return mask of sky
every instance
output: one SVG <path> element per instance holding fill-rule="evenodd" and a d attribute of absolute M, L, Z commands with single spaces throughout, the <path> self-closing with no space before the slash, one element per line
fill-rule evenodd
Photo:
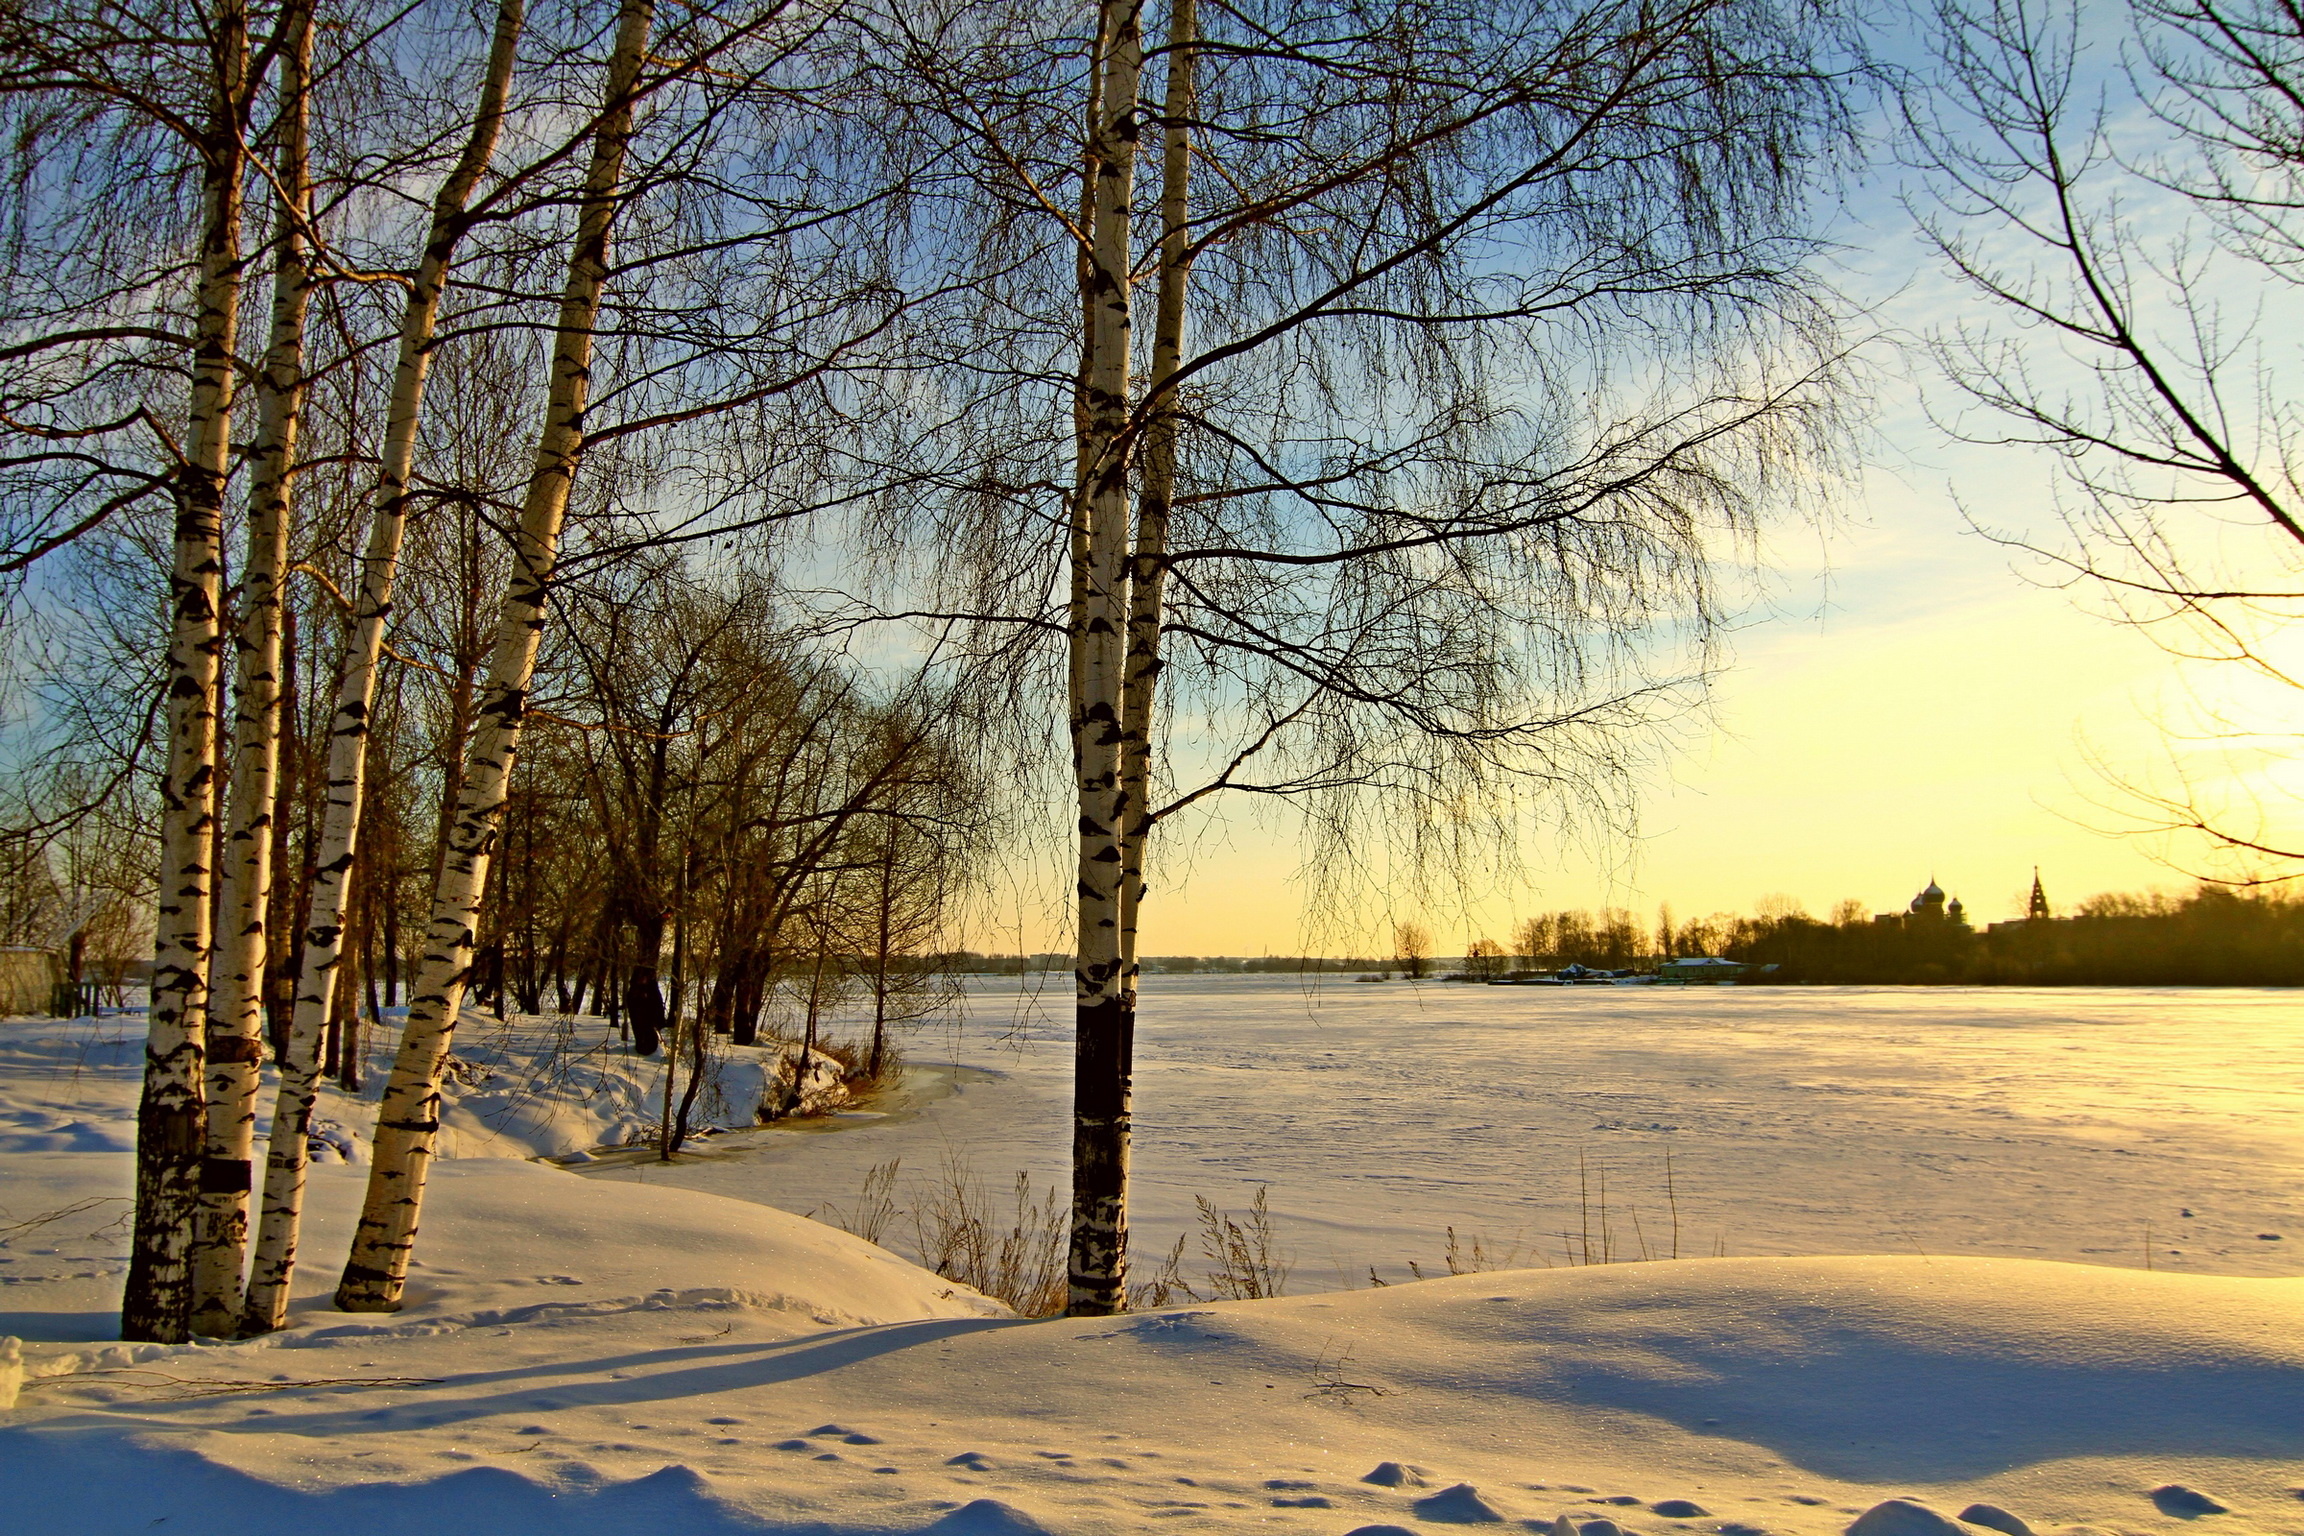
<path fill-rule="evenodd" d="M 2165 783 L 2179 759 L 2196 781 L 2245 795 L 2269 787 L 2304 793 L 2294 761 L 2240 759 L 2184 741 L 2199 704 L 2293 713 L 2293 700 L 2259 694 L 2232 668 L 2179 662 L 2138 631 L 2108 621 L 2090 594 L 2046 589 L 2024 557 L 1976 533 L 1970 521 L 2054 540 L 2056 466 L 2026 450 L 1958 445 L 1932 424 L 1923 400 L 1946 398 L 1915 356 L 1884 343 L 1874 349 L 1877 390 L 1866 470 L 1827 521 L 1777 525 L 1754 596 L 1738 620 L 1707 717 L 1639 794 L 1636 836 L 1566 847 L 1537 835 L 1524 879 L 1425 899 L 1371 894 L 1353 926 L 1315 920 L 1291 826 L 1237 807 L 1160 851 L 1139 950 L 1146 954 L 1382 953 L 1392 920 L 1424 921 L 1444 954 L 1477 937 L 1507 938 L 1517 916 L 1563 907 L 1628 906 L 1650 923 L 1663 903 L 1679 918 L 1752 910 L 1761 897 L 1789 895 L 1819 917 L 1850 897 L 1874 911 L 1900 910 L 1931 878 L 1962 899 L 1978 924 L 2022 915 L 2036 867 L 2054 908 L 2103 891 L 2189 888 L 2199 850 L 2135 835 L 2132 808 L 2108 776 Z M 1890 172 L 1877 169 L 1851 187 L 1832 215 L 1839 277 L 1863 324 L 1910 335 L 1961 317 L 1975 302 L 1930 266 Z M 1055 904 L 1023 894 L 1012 902 L 1007 936 L 979 935 L 978 948 L 1065 948 L 1064 930 L 1032 915 Z"/>
<path fill-rule="evenodd" d="M 2036 866 L 2053 906 L 2107 890 L 2187 889 L 2191 877 L 2163 860 L 2166 845 L 2133 836 L 2099 764 L 2150 779 L 2167 763 L 2171 744 L 2157 722 L 2182 722 L 2193 694 L 2232 686 L 2223 670 L 2181 665 L 2141 633 L 2108 622 L 2081 597 L 2029 580 L 2019 556 L 1972 531 L 1961 506 L 1992 526 L 2050 527 L 2051 483 L 2046 465 L 1942 442 L 1925 426 L 1908 385 L 1892 382 L 1878 462 L 1830 526 L 1784 524 L 1769 550 L 1766 588 L 1739 622 L 1705 722 L 1639 797 L 1637 836 L 1580 848 L 1539 833 L 1524 878 L 1508 885 L 1372 903 L 1356 934 L 1310 920 L 1295 828 L 1266 814 L 1222 813 L 1165 850 L 1165 879 L 1144 906 L 1143 954 L 1375 953 L 1389 918 L 1423 921 L 1444 953 L 1475 937 L 1506 938 L 1516 917 L 1557 908 L 1631 907 L 1647 924 L 1667 902 L 1678 919 L 1751 910 L 1763 896 L 1790 895 L 1819 917 L 1850 897 L 1879 912 L 1899 909 L 1932 878 L 1963 899 L 1976 923 L 2021 916 Z M 1037 886 L 1011 895 L 1007 932 L 978 932 L 973 947 L 994 951 L 1063 947 L 1064 939 L 1034 915 L 1045 906 Z"/>
<path fill-rule="evenodd" d="M 1636 840 L 1561 850 L 1513 886 L 1398 907 L 1391 915 L 1425 921 L 1444 951 L 1473 936 L 1505 937 L 1516 915 L 1562 907 L 1630 906 L 1647 919 L 1664 902 L 1681 918 L 1751 909 L 1762 896 L 1791 895 L 1819 916 L 1847 897 L 1880 912 L 1897 909 L 1932 878 L 1963 899 L 1977 922 L 2020 915 L 2036 866 L 2053 903 L 2112 889 L 2182 888 L 2190 881 L 2153 857 L 2153 844 L 2108 832 L 2121 823 L 2094 758 L 2148 772 L 2165 754 L 2151 717 L 2179 709 L 2184 683 L 2176 665 L 2152 643 L 2018 577 L 2007 553 L 1969 531 L 1944 486 L 1879 474 L 1845 528 L 1784 540 L 1776 614 L 1749 618 L 1713 698 L 1713 721 L 1641 796 Z M 1338 950 L 1335 936 L 1306 929 L 1295 839 L 1287 825 L 1239 819 L 1200 838 L 1183 882 L 1146 903 L 1143 953 L 1248 954 Z"/>

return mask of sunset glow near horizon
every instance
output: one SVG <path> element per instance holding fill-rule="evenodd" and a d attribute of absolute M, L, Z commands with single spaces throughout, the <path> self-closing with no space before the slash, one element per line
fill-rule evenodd
<path fill-rule="evenodd" d="M 2182 776 L 2239 828 L 2261 805 L 2275 828 L 2304 806 L 2304 763 L 2294 751 L 2294 692 L 2228 664 L 2180 661 L 2147 634 L 2107 618 L 2101 592 L 2043 586 L 2039 563 L 1976 532 L 1968 521 L 2058 546 L 2058 465 L 2043 452 L 1952 443 L 1924 408 L 1921 360 L 1876 341 L 1870 469 L 1819 525 L 1788 518 L 1769 531 L 1758 597 L 1733 625 L 1709 717 L 1640 792 L 1634 837 L 1562 839 L 1540 830 L 1527 839 L 1524 877 L 1503 887 L 1402 895 L 1400 880 L 1370 879 L 1367 892 L 1309 892 L 1298 839 L 1284 814 L 1248 796 L 1213 802 L 1207 818 L 1156 835 L 1138 952 L 1147 955 L 1386 954 L 1394 920 L 1423 922 L 1442 954 L 1482 937 L 1505 941 L 1519 916 L 1566 908 L 1626 907 L 1652 932 L 1661 904 L 1679 920 L 1752 911 L 1761 897 L 1790 896 L 1819 918 L 1848 898 L 1875 912 L 1899 911 L 1932 878 L 1960 898 L 1977 926 L 2022 915 L 2036 866 L 2056 912 L 2102 892 L 2187 891 L 2205 864 L 2201 843 L 2133 835 L 2138 807 L 2116 780 L 2166 787 Z M 1977 300 L 1930 264 L 1886 168 L 1850 188 L 1827 234 L 1841 253 L 1841 285 L 1880 336 L 1917 336 L 1974 311 Z M 972 948 L 1008 953 L 1069 948 L 1068 878 L 1039 869 L 968 929 Z M 2231 569 L 2244 572 L 2281 552 L 2248 517 L 2195 503 L 2177 521 Z M 2203 738 L 2202 718 L 2275 727 L 2250 750 Z M 2304 677 L 2304 638 L 2275 636 L 2259 648 Z M 2284 316 L 2297 295 L 2283 290 L 2257 297 Z M 1359 914 L 1341 922 L 1328 915 L 1339 899 Z"/>
<path fill-rule="evenodd" d="M 2146 636 L 2088 610 L 2086 595 L 2049 590 L 2018 574 L 2018 556 L 1971 531 L 1959 503 L 1998 526 L 2051 530 L 2049 473 L 2023 457 L 1921 446 L 1906 465 L 1870 476 L 1860 505 L 1843 506 L 1837 527 L 1781 526 L 1770 556 L 1772 602 L 1739 625 L 1713 699 L 1713 723 L 1644 790 L 1636 838 L 1562 850 L 1542 831 L 1532 836 L 1526 878 L 1504 888 L 1398 899 L 1346 927 L 1310 919 L 1298 841 L 1284 819 L 1237 800 L 1155 851 L 1155 887 L 1143 911 L 1143 955 L 1383 954 L 1392 919 L 1422 921 L 1445 954 L 1480 936 L 1506 941 L 1516 918 L 1547 909 L 1626 907 L 1650 930 L 1663 903 L 1681 922 L 1788 894 L 1819 918 L 1850 897 L 1876 912 L 1898 910 L 1931 878 L 1962 899 L 1977 926 L 2021 915 L 2036 865 L 2057 911 L 2102 891 L 2187 890 L 2192 877 L 2153 855 L 2182 849 L 2110 832 L 2122 822 L 2116 793 L 2090 759 L 2137 778 L 2164 774 L 2172 743 L 2157 721 L 2183 719 L 2188 691 L 2233 688 L 2232 669 L 2182 665 Z M 1068 935 L 1028 896 L 971 930 L 970 947 L 989 952 L 1068 948 Z"/>

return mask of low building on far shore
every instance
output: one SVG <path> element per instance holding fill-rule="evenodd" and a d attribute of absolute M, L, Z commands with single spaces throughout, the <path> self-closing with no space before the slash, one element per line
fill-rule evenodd
<path fill-rule="evenodd" d="M 60 957 L 50 950 L 26 946 L 0 947 L 0 1016 L 46 1016 L 52 1011 L 58 989 L 64 980 L 64 968 Z"/>

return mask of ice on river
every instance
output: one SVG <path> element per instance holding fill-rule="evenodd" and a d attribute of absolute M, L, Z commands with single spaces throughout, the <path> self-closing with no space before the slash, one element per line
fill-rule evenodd
<path fill-rule="evenodd" d="M 1519 988 L 1224 976 L 1146 978 L 1137 1032 L 1134 1218 L 1139 1253 L 1164 1246 L 1189 1223 L 1195 1194 L 1236 1209 L 1264 1183 L 1301 1291 L 1440 1269 L 1446 1228 L 1530 1264 L 1671 1252 L 1684 1255 L 1971 1254 L 2144 1266 L 2185 1273 L 2304 1274 L 2304 995 L 2273 990 L 1726 988 Z M 826 1135 L 773 1129 L 729 1138 L 692 1163 L 598 1168 L 595 1176 L 674 1183 L 805 1212 L 849 1204 L 872 1164 L 901 1156 L 906 1179 L 927 1178 L 956 1156 L 997 1189 L 1018 1169 L 1060 1183 L 1068 1150 L 1070 1048 L 1065 977 L 979 984 L 964 1028 L 912 1037 L 913 1090 L 878 1106 L 894 1113 Z"/>

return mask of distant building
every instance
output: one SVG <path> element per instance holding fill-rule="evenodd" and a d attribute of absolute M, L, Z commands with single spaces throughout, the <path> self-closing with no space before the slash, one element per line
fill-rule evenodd
<path fill-rule="evenodd" d="M 1998 933 L 2018 931 L 2033 927 L 2063 921 L 2053 917 L 2045 894 L 2038 867 L 2036 865 L 2025 917 L 2018 920 L 1990 924 L 1987 933 Z"/>
<path fill-rule="evenodd" d="M 64 977 L 63 965 L 53 951 L 30 947 L 0 947 L 0 1016 L 42 1016 L 51 1012 L 58 988 Z"/>
<path fill-rule="evenodd" d="M 1947 926 L 1964 930 L 1968 927 L 1963 904 L 1956 896 L 1950 898 L 1932 877 L 1928 884 L 1913 898 L 1904 912 L 1875 914 L 1874 923 L 1885 926 Z"/>

